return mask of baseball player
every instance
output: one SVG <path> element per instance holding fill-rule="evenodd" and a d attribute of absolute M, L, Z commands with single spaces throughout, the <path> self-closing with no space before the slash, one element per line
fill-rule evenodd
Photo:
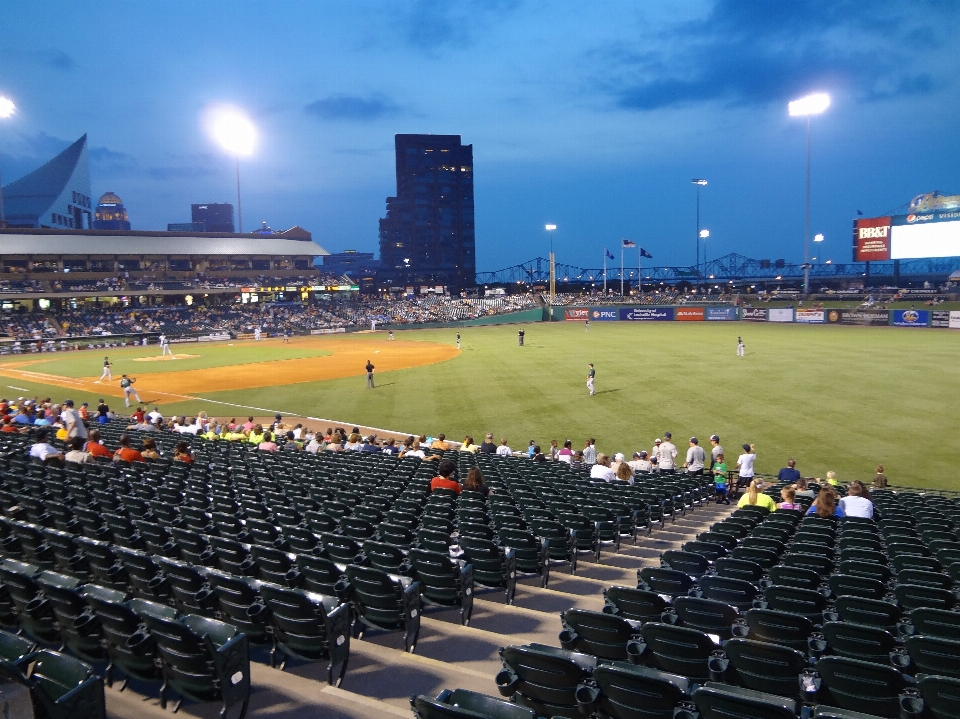
<path fill-rule="evenodd" d="M 125 406 L 130 407 L 130 399 L 131 395 L 136 398 L 136 403 L 142 403 L 142 400 L 133 385 L 136 381 L 136 378 L 131 378 L 124 374 L 123 374 L 120 381 L 120 387 L 123 389 L 125 397 Z"/>
<path fill-rule="evenodd" d="M 255 341 L 260 341 L 261 339 L 261 332 L 262 332 L 260 327 L 255 327 L 254 330 L 254 335 Z"/>
<path fill-rule="evenodd" d="M 459 332 L 457 332 L 456 337 L 456 345 L 458 350 L 461 349 L 461 336 Z"/>
<path fill-rule="evenodd" d="M 737 357 L 741 357 L 745 356 L 745 346 L 741 337 L 738 335 L 737 353 Z"/>
<path fill-rule="evenodd" d="M 161 335 L 159 339 L 160 344 L 161 348 L 161 357 L 168 355 L 173 359 L 175 358 L 169 345 L 169 341 L 165 335 Z"/>
<path fill-rule="evenodd" d="M 112 373 L 111 371 L 112 363 L 110 362 L 108 357 L 104 357 L 103 367 L 103 371 L 101 376 L 99 380 L 95 381 L 95 383 L 99 383 L 105 380 L 108 381 L 112 381 Z"/>
<path fill-rule="evenodd" d="M 595 395 L 595 389 L 594 385 L 595 375 L 595 369 L 593 363 L 589 363 L 589 368 L 586 385 L 589 391 L 589 396 Z"/>

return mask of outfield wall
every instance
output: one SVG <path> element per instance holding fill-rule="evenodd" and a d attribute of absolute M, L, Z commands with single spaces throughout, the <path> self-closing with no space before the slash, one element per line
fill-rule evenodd
<path fill-rule="evenodd" d="M 587 306 L 554 308 L 554 318 L 572 322 L 589 322 L 706 321 L 730 321 L 869 326 L 890 326 L 920 328 L 960 329 L 960 310 L 875 309 L 785 308 L 680 305 L 676 306 L 649 306 L 635 307 L 618 305 L 614 306 Z"/>

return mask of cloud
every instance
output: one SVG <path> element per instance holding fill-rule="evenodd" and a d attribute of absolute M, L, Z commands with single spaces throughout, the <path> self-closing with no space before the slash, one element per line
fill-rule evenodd
<path fill-rule="evenodd" d="M 376 93 L 365 97 L 346 95 L 333 95 L 306 105 L 304 109 L 308 114 L 323 120 L 336 121 L 368 122 L 395 116 L 401 113 L 401 108 L 390 97 Z"/>
<path fill-rule="evenodd" d="M 921 64 L 949 41 L 960 20 L 960 5 L 945 5 L 934 0 L 910 6 L 888 0 L 863 3 L 858 0 L 798 0 L 773 4 L 756 0 L 717 0 L 704 18 L 676 24 L 644 41 L 642 50 L 633 49 L 642 42 L 619 43 L 590 53 L 591 59 L 603 65 L 597 84 L 617 108 L 643 111 L 715 101 L 733 105 L 759 105 L 785 101 L 799 94 L 819 89 L 841 89 L 867 101 L 934 92 L 939 84 L 929 72 L 919 72 L 912 66 L 918 57 Z"/>
<path fill-rule="evenodd" d="M 64 72 L 68 72 L 76 67 L 77 63 L 68 55 L 62 51 L 52 51 L 44 53 L 44 59 L 47 65 L 53 68 Z"/>
<path fill-rule="evenodd" d="M 429 54 L 434 54 L 441 49 L 471 46 L 476 35 L 515 11 L 522 4 L 522 0 L 463 0 L 453 3 L 448 0 L 417 0 L 406 5 L 400 14 L 396 26 L 405 42 L 416 49 Z"/>

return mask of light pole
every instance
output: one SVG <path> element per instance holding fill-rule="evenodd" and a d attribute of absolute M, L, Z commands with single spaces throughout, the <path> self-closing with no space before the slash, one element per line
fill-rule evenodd
<path fill-rule="evenodd" d="M 697 270 L 697 282 L 698 288 L 700 283 L 700 257 L 699 250 L 701 234 L 700 229 L 700 188 L 708 184 L 706 179 L 694 179 L 690 181 L 697 187 L 696 197 L 696 261 L 695 266 Z"/>
<path fill-rule="evenodd" d="M 14 114 L 16 107 L 12 100 L 4 96 L 0 96 L 0 118 L 5 119 L 10 117 Z M 5 229 L 7 225 L 5 217 L 2 189 L 2 176 L 0 176 L 0 229 Z"/>
<path fill-rule="evenodd" d="M 698 232 L 698 247 L 699 245 L 699 241 L 703 240 L 704 251 L 703 256 L 703 268 L 705 274 L 706 268 L 706 241 L 710 235 L 710 231 L 707 229 L 703 229 Z M 700 272 L 698 266 L 698 286 L 699 284 Z"/>
<path fill-rule="evenodd" d="M 811 116 L 821 114 L 830 106 L 830 96 L 825 93 L 815 93 L 788 103 L 788 114 L 793 117 L 807 117 L 806 135 L 806 191 L 804 237 L 804 294 L 809 295 L 809 246 L 811 167 Z"/>
<path fill-rule="evenodd" d="M 257 131 L 253 124 L 243 112 L 235 108 L 229 107 L 219 107 L 211 111 L 209 120 L 211 133 L 220 145 L 229 153 L 235 156 L 236 164 L 238 228 L 242 235 L 242 210 L 240 184 L 239 161 L 240 156 L 248 156 L 252 154 L 257 137 Z"/>
<path fill-rule="evenodd" d="M 545 230 L 550 238 L 549 270 L 550 274 L 549 283 L 549 315 L 552 322 L 553 310 L 555 296 L 555 279 L 556 275 L 555 268 L 555 257 L 553 247 L 553 233 L 557 228 L 557 224 L 545 224 Z"/>

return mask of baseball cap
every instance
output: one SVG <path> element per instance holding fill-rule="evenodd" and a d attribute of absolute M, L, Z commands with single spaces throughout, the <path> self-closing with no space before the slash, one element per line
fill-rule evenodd
<path fill-rule="evenodd" d="M 719 442 L 720 440 L 719 436 L 718 436 L 715 434 L 710 436 L 710 440 Z"/>
<path fill-rule="evenodd" d="M 744 451 L 750 452 L 750 445 L 745 443 L 741 445 Z"/>
<path fill-rule="evenodd" d="M 670 432 L 664 432 L 664 436 L 667 440 L 668 439 L 672 438 L 672 433 Z"/>
<path fill-rule="evenodd" d="M 640 452 L 634 452 L 633 455 L 634 458 L 639 458 L 642 456 Z"/>
<path fill-rule="evenodd" d="M 640 457 L 643 458 L 647 456 L 649 454 L 645 451 L 641 451 L 639 454 Z"/>
<path fill-rule="evenodd" d="M 621 462 L 624 460 L 624 455 L 621 453 L 616 453 L 614 456 L 614 461 Z"/>
<path fill-rule="evenodd" d="M 698 444 L 698 439 L 695 437 L 691 437 L 689 441 L 690 443 L 694 444 Z"/>
<path fill-rule="evenodd" d="M 63 402 L 64 406 L 70 406 L 70 407 L 74 406 L 74 404 L 73 400 L 69 399 L 68 399 Z"/>
<path fill-rule="evenodd" d="M 660 444 L 662 440 L 660 438 L 656 438 L 654 441 L 655 444 Z"/>

